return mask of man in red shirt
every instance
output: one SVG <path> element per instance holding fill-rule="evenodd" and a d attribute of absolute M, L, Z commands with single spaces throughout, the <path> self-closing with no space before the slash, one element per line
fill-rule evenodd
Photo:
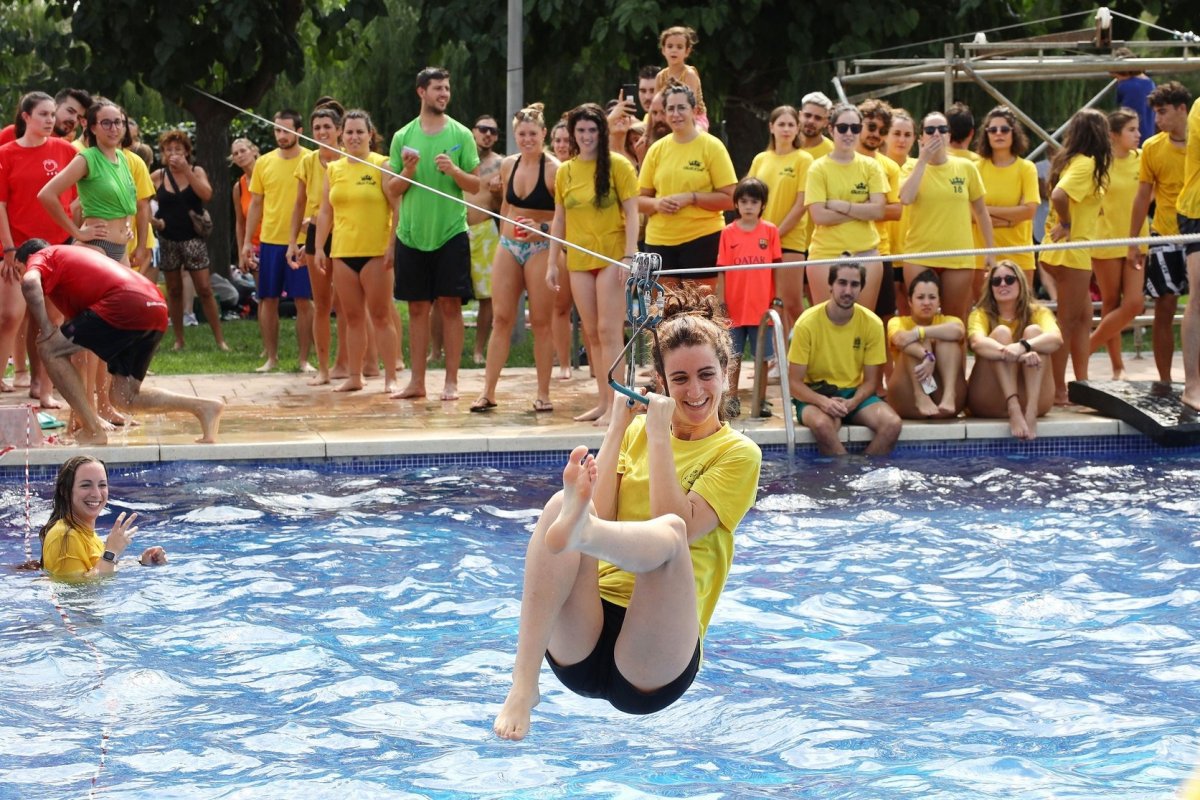
<path fill-rule="evenodd" d="M 83 383 L 69 360 L 71 355 L 86 347 L 106 362 L 112 378 L 110 398 L 120 411 L 185 411 L 197 417 L 203 430 L 199 442 L 215 442 L 224 405 L 222 400 L 186 396 L 159 389 L 144 389 L 141 384 L 168 323 L 166 304 L 153 282 L 90 248 L 68 245 L 50 245 L 43 239 L 31 239 L 18 248 L 16 260 L 25 270 L 21 288 L 30 313 L 41 332 L 37 342 L 46 366 L 60 392 L 83 421 L 83 429 L 75 439 L 82 444 L 107 444 L 103 423 L 87 399 Z M 58 329 L 46 314 L 45 299 L 49 298 L 68 320 Z"/>

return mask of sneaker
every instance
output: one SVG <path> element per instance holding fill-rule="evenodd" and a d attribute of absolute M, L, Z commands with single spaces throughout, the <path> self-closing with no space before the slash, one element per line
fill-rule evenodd
<path fill-rule="evenodd" d="M 185 327 L 198 326 L 199 324 L 196 315 L 193 313 L 185 313 L 183 316 L 183 324 Z"/>

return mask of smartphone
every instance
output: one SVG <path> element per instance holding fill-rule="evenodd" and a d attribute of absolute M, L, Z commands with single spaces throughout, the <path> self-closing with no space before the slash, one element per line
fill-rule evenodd
<path fill-rule="evenodd" d="M 627 103 L 632 103 L 631 107 L 636 114 L 640 109 L 638 86 L 636 83 L 627 83 L 622 85 L 621 89 L 624 97 Z"/>

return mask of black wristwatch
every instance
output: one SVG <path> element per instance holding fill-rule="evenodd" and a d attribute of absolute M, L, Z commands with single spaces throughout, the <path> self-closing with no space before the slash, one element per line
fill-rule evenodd
<path fill-rule="evenodd" d="M 1024 348 L 1027 353 L 1032 352 L 1033 348 L 1029 341 L 1025 339 L 1020 339 L 1019 342 Z"/>
<path fill-rule="evenodd" d="M 115 564 L 118 558 L 118 555 L 112 551 L 108 550 L 105 550 L 102 556 L 103 560 Z"/>
<path fill-rule="evenodd" d="M 549 223 L 544 222 L 539 225 L 539 228 L 542 233 L 549 233 L 550 229 Z"/>

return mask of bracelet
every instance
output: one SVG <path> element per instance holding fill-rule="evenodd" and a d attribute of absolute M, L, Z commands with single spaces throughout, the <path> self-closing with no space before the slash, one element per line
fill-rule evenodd
<path fill-rule="evenodd" d="M 1026 353 L 1032 352 L 1033 348 L 1029 341 L 1025 339 L 1020 339 L 1019 342 L 1024 348 Z"/>
<path fill-rule="evenodd" d="M 924 327 L 918 325 L 917 329 L 918 335 L 918 341 L 922 342 L 926 339 L 925 331 Z"/>
<path fill-rule="evenodd" d="M 1059 223 L 1060 227 L 1067 228 L 1071 228 L 1071 222 L 1069 221 L 1064 221 L 1060 220 Z"/>
<path fill-rule="evenodd" d="M 7 247 L 3 248 L 3 253 L 15 252 L 18 249 L 15 247 Z"/>
<path fill-rule="evenodd" d="M 936 362 L 936 355 L 931 351 L 925 352 L 924 360 L 932 362 Z"/>

